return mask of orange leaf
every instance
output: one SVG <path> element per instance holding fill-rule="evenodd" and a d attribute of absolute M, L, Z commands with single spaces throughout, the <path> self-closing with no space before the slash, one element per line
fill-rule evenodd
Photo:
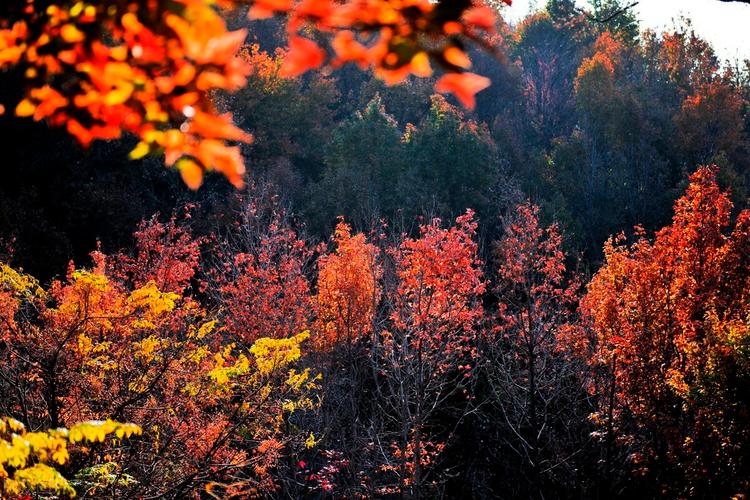
<path fill-rule="evenodd" d="M 189 132 L 206 138 L 219 138 L 229 140 L 234 140 L 248 143 L 252 140 L 250 134 L 235 126 L 232 122 L 230 114 L 218 116 L 196 110 L 194 118 L 190 125 Z"/>
<path fill-rule="evenodd" d="M 311 69 L 319 67 L 325 61 L 325 53 L 314 41 L 298 36 L 292 36 L 289 41 L 289 50 L 284 59 L 279 72 L 282 77 L 296 77 Z"/>
<path fill-rule="evenodd" d="M 204 140 L 199 144 L 195 150 L 195 154 L 202 164 L 209 168 L 223 173 L 234 186 L 240 188 L 243 186 L 243 176 L 245 169 L 240 149 L 239 147 L 228 147 L 220 141 L 212 140 Z"/>
<path fill-rule="evenodd" d="M 333 6 L 331 0 L 303 0 L 300 4 L 296 6 L 295 11 L 296 14 L 302 17 L 308 17 L 322 19 L 326 19 L 331 15 Z"/>
<path fill-rule="evenodd" d="M 357 41 L 352 31 L 345 30 L 338 33 L 333 40 L 331 44 L 341 62 L 347 62 L 351 61 L 356 63 L 364 69 L 368 63 L 368 49 Z"/>
<path fill-rule="evenodd" d="M 37 107 L 28 99 L 24 99 L 20 101 L 16 107 L 15 112 L 16 116 L 21 117 L 28 117 L 33 115 Z"/>
<path fill-rule="evenodd" d="M 50 116 L 55 113 L 58 109 L 67 105 L 69 101 L 59 92 L 48 85 L 42 86 L 44 87 L 32 89 L 30 93 L 31 98 L 39 102 L 39 103 L 34 112 L 34 120 L 38 121 Z"/>
<path fill-rule="evenodd" d="M 265 19 L 273 16 L 277 12 L 287 12 L 293 7 L 293 0 L 256 0 L 251 7 L 248 13 L 248 18 L 252 20 Z"/>
<path fill-rule="evenodd" d="M 84 41 L 85 37 L 84 33 L 80 31 L 77 27 L 72 24 L 66 24 L 60 29 L 60 34 L 64 41 L 70 43 L 74 43 Z"/>
<path fill-rule="evenodd" d="M 200 96 L 197 92 L 187 92 L 181 95 L 176 96 L 172 99 L 172 103 L 173 108 L 180 111 L 184 113 L 186 109 L 194 104 L 199 100 Z"/>
<path fill-rule="evenodd" d="M 243 29 L 229 32 L 220 36 L 213 37 L 207 45 L 202 58 L 198 58 L 198 62 L 215 64 L 220 65 L 226 64 L 229 60 L 237 54 L 247 38 L 247 30 Z"/>
<path fill-rule="evenodd" d="M 467 72 L 465 73 L 450 73 L 443 76 L 436 82 L 435 89 L 441 93 L 453 93 L 460 102 L 468 109 L 473 109 L 475 105 L 475 94 L 488 87 L 492 83 L 488 78 L 472 73 Z"/>
<path fill-rule="evenodd" d="M 409 75 L 412 69 L 410 63 L 399 68 L 391 70 L 380 67 L 375 68 L 375 75 L 384 81 L 386 85 L 391 86 L 402 83 Z"/>
<path fill-rule="evenodd" d="M 130 11 L 122 16 L 121 21 L 122 26 L 128 31 L 132 32 L 134 34 L 138 34 L 142 32 L 145 28 L 140 22 L 135 14 Z"/>
<path fill-rule="evenodd" d="M 67 131 L 76 138 L 83 147 L 89 147 L 94 138 L 91 132 L 76 120 L 70 119 L 67 123 Z"/>
<path fill-rule="evenodd" d="M 167 130 L 159 144 L 165 149 L 165 163 L 168 167 L 172 165 L 185 153 L 186 139 L 185 134 L 176 129 Z"/>
<path fill-rule="evenodd" d="M 465 69 L 471 67 L 471 61 L 467 54 L 457 47 L 452 46 L 444 49 L 443 55 L 446 61 L 451 64 Z"/>
<path fill-rule="evenodd" d="M 448 21 L 443 26 L 443 30 L 446 35 L 452 35 L 461 33 L 463 31 L 463 27 L 460 22 L 452 21 Z"/>

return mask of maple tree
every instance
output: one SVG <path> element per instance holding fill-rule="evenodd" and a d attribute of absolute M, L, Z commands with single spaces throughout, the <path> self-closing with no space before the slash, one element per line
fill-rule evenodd
<path fill-rule="evenodd" d="M 475 339 L 482 310 L 479 298 L 485 290 L 475 239 L 477 225 L 472 211 L 455 219 L 455 225 L 447 229 L 442 228 L 438 218 L 420 227 L 420 238 L 405 238 L 398 247 L 390 250 L 396 263 L 397 287 L 391 298 L 390 327 L 381 333 L 379 366 L 383 374 L 381 383 L 389 398 L 383 403 L 383 412 L 394 420 L 393 452 L 383 465 L 383 471 L 397 473 L 398 482 L 383 492 L 404 492 L 417 497 L 440 482 L 439 469 L 434 468 L 435 462 L 446 444 L 432 426 L 431 417 L 443 410 L 453 396 L 460 395 L 456 411 L 466 410 L 466 387 L 471 378 L 473 359 L 477 356 Z"/>
<path fill-rule="evenodd" d="M 666 492 L 670 490 L 668 471 L 655 465 L 665 463 L 687 475 L 687 485 L 695 491 L 711 491 L 710 473 L 736 479 L 725 488 L 745 488 L 742 456 L 747 448 L 746 436 L 736 428 L 747 409 L 740 394 L 747 390 L 747 346 L 748 222 L 750 215 L 746 210 L 738 216 L 733 230 L 727 235 L 732 204 L 716 183 L 716 168 L 702 167 L 692 175 L 685 195 L 676 201 L 672 224 L 657 232 L 652 242 L 642 233 L 632 245 L 625 245 L 620 238 L 610 240 L 605 247 L 606 263 L 590 283 L 582 307 L 590 321 L 593 335 L 589 351 L 585 352 L 592 365 L 602 368 L 596 383 L 603 402 L 594 419 L 603 425 L 610 443 L 630 443 L 630 465 L 645 475 L 655 468 L 655 478 Z"/>
<path fill-rule="evenodd" d="M 277 200 L 271 201 L 271 207 L 265 207 L 250 199 L 240 210 L 239 216 L 241 221 L 224 244 L 223 261 L 214 278 L 218 300 L 226 310 L 224 317 L 227 331 L 238 341 L 248 346 L 260 337 L 288 338 L 310 328 L 312 324 L 312 300 L 309 283 L 305 272 L 312 259 L 312 249 L 297 233 Z"/>
<path fill-rule="evenodd" d="M 576 412 L 576 399 L 583 390 L 570 381 L 576 379 L 579 367 L 565 356 L 566 345 L 580 334 L 575 316 L 578 300 L 579 280 L 566 266 L 566 255 L 562 248 L 562 237 L 557 223 L 546 227 L 541 224 L 539 207 L 526 203 L 517 206 L 514 212 L 504 219 L 504 231 L 494 250 L 498 268 L 498 280 L 495 292 L 498 297 L 498 318 L 489 339 L 487 352 L 483 353 L 487 358 L 488 379 L 492 388 L 492 400 L 497 407 L 510 444 L 509 448 L 519 455 L 520 460 L 528 463 L 528 479 L 531 490 L 542 490 L 548 475 L 558 468 L 564 467 L 568 458 L 561 450 L 566 446 L 562 435 L 576 424 L 576 420 L 559 418 L 560 413 Z"/>
<path fill-rule="evenodd" d="M 205 238 L 196 238 L 188 224 L 194 207 L 189 205 L 184 208 L 180 218 L 175 213 L 165 222 L 160 222 L 158 213 L 146 221 L 142 221 L 133 236 L 135 240 L 133 255 L 125 252 L 121 252 L 108 258 L 106 264 L 110 273 L 119 279 L 132 284 L 136 287 L 142 287 L 152 280 L 159 290 L 185 296 L 190 291 L 199 269 L 202 246 L 206 244 Z"/>
<path fill-rule="evenodd" d="M 333 240 L 336 246 L 335 253 L 321 256 L 318 261 L 319 271 L 318 277 L 317 310 L 319 326 L 317 343 L 325 350 L 340 344 L 350 346 L 360 338 L 372 334 L 374 318 L 380 295 L 381 266 L 377 263 L 378 251 L 374 245 L 367 243 L 363 234 L 352 235 L 350 226 L 342 221 L 337 225 Z"/>
<path fill-rule="evenodd" d="M 310 335 L 302 330 L 286 339 L 257 338 L 244 347 L 225 340 L 219 323 L 190 295 L 188 285 L 198 266 L 197 251 L 199 243 L 173 218 L 165 224 L 154 219 L 143 225 L 137 236 L 138 246 L 136 256 L 93 254 L 93 270 L 70 269 L 66 281 L 56 281 L 45 291 L 34 279 L 3 264 L 0 270 L 0 295 L 2 302 L 3 367 L 0 371 L 3 412 L 16 416 L 28 426 L 54 429 L 73 422 L 110 418 L 138 422 L 144 430 L 143 439 L 107 461 L 135 479 L 127 484 L 115 482 L 104 488 L 113 493 L 120 491 L 180 495 L 194 491 L 210 479 L 243 478 L 231 488 L 249 491 L 272 491 L 279 487 L 269 472 L 279 461 L 284 447 L 305 447 L 305 432 L 292 432 L 283 424 L 288 418 L 315 405 L 308 396 L 316 387 L 316 376 L 308 369 L 297 371 L 295 367 L 301 355 L 300 346 Z M 89 482 L 107 470 L 99 469 L 86 473 Z M 171 290 L 162 292 L 156 282 Z"/>
<path fill-rule="evenodd" d="M 246 40 L 247 30 L 229 31 L 216 6 L 228 11 L 248 4 L 250 20 L 282 14 L 288 17 L 289 48 L 280 67 L 282 76 L 293 77 L 320 66 L 329 58 L 316 42 L 300 34 L 307 25 L 332 36 L 332 67 L 352 62 L 364 68 L 374 66 L 378 75 L 393 85 L 411 74 L 424 77 L 432 75 L 431 60 L 447 72 L 436 83 L 436 91 L 453 93 L 466 107 L 474 107 L 474 94 L 488 86 L 490 80 L 465 70 L 472 64 L 464 49 L 465 40 L 481 43 L 481 33 L 494 30 L 494 11 L 481 4 L 448 2 L 372 0 L 337 3 L 330 0 L 308 0 L 297 3 L 290 0 L 221 1 L 183 0 L 98 2 L 94 1 L 30 2 L 13 1 L 0 12 L 0 68 L 18 68 L 28 83 L 25 95 L 14 107 L 15 115 L 62 126 L 86 147 L 95 139 L 116 139 L 126 132 L 141 139 L 130 156 L 137 159 L 152 153 L 163 154 L 166 165 L 176 166 L 188 186 L 195 189 L 201 184 L 204 170 L 219 170 L 237 187 L 243 184 L 244 164 L 239 146 L 229 146 L 227 142 L 251 143 L 252 136 L 234 125 L 230 114 L 219 114 L 210 96 L 215 90 L 234 92 L 244 86 L 251 67 L 237 53 Z"/>
<path fill-rule="evenodd" d="M 680 92 L 684 97 L 690 94 L 691 90 L 710 83 L 714 80 L 715 73 L 719 70 L 719 62 L 709 43 L 699 37 L 689 23 L 685 26 L 672 32 L 664 33 L 656 55 L 655 62 L 664 73 L 677 85 Z"/>

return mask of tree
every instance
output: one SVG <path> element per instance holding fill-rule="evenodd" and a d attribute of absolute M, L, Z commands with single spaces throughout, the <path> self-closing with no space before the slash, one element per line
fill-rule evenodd
<path fill-rule="evenodd" d="M 324 350 L 333 349 L 340 345 L 350 348 L 361 338 L 366 338 L 373 332 L 374 320 L 381 293 L 379 282 L 383 271 L 377 261 L 379 252 L 374 245 L 367 243 L 363 234 L 352 235 L 350 227 L 342 221 L 337 225 L 334 237 L 335 253 L 321 256 L 318 260 L 319 271 L 317 287 L 318 345 Z"/>
<path fill-rule="evenodd" d="M 599 36 L 594 45 L 594 54 L 581 62 L 574 85 L 577 105 L 581 118 L 581 127 L 587 134 L 582 137 L 587 157 L 583 168 L 587 171 L 577 173 L 570 181 L 582 187 L 583 193 L 579 194 L 583 206 L 576 207 L 573 211 L 581 210 L 585 221 L 587 234 L 599 230 L 594 240 L 599 240 L 611 232 L 612 228 L 605 219 L 616 219 L 621 213 L 620 209 L 602 210 L 602 206 L 610 199 L 622 200 L 622 191 L 635 189 L 624 180 L 628 166 L 618 161 L 615 142 L 620 136 L 620 130 L 611 130 L 619 125 L 618 119 L 623 116 L 625 106 L 620 89 L 616 85 L 616 79 L 623 72 L 624 45 L 609 33 L 606 32 Z"/>
<path fill-rule="evenodd" d="M 203 340 L 212 333 L 215 322 L 202 320 L 200 311 L 191 310 L 190 301 L 175 293 L 159 291 L 152 279 L 139 288 L 129 289 L 106 275 L 104 256 L 95 254 L 96 266 L 92 271 L 71 269 L 66 282 L 56 282 L 46 291 L 36 287 L 31 280 L 24 288 L 12 289 L 18 309 L 13 320 L 5 323 L 2 379 L 3 411 L 14 416 L 33 428 L 55 428 L 75 422 L 108 418 L 134 420 L 148 429 L 150 442 L 162 432 L 167 438 L 162 449 L 143 446 L 137 459 L 123 465 L 126 471 L 142 481 L 145 470 L 162 484 L 156 488 L 166 487 L 180 469 L 169 471 L 167 463 L 188 467 L 190 450 L 198 441 L 198 427 L 209 425 L 207 416 L 183 394 L 185 387 L 199 383 L 206 364 Z M 6 269 L 3 278 L 6 289 L 14 274 Z M 171 412 L 155 412 L 153 408 L 167 405 Z"/>
<path fill-rule="evenodd" d="M 683 97 L 685 97 L 701 86 L 711 83 L 715 78 L 719 65 L 718 59 L 709 43 L 699 37 L 692 28 L 691 23 L 688 21 L 673 32 L 664 33 L 657 60 L 660 67 L 678 87 Z"/>
<path fill-rule="evenodd" d="M 466 412 L 469 404 L 466 386 L 471 377 L 476 351 L 477 326 L 482 314 L 479 298 L 485 289 L 474 239 L 477 225 L 470 211 L 456 219 L 455 226 L 444 230 L 437 219 L 421 227 L 419 239 L 405 239 L 393 253 L 398 281 L 393 299 L 389 330 L 381 332 L 377 368 L 380 372 L 379 389 L 384 396 L 380 411 L 391 421 L 392 437 L 391 445 L 393 455 L 385 457 L 385 471 L 396 473 L 398 481 L 384 492 L 399 492 L 417 498 L 440 483 L 440 470 L 434 464 L 451 436 L 450 429 L 443 428 L 435 418 L 439 412 L 451 413 L 450 421 L 454 422 Z"/>
<path fill-rule="evenodd" d="M 74 425 L 69 429 L 61 428 L 38 432 L 28 432 L 23 423 L 8 417 L 1 417 L 0 422 L 0 445 L 2 449 L 0 456 L 0 491 L 4 498 L 29 498 L 28 494 L 51 494 L 57 496 L 75 497 L 76 492 L 68 481 L 52 465 L 65 465 L 70 459 L 69 445 L 103 442 L 112 435 L 118 439 L 112 439 L 113 444 L 122 439 L 141 434 L 141 428 L 132 424 L 121 424 L 110 420 L 86 422 Z M 118 483 L 127 484 L 132 478 L 126 474 L 114 479 Z M 86 493 L 95 493 L 98 487 L 110 486 L 106 484 L 93 484 Z"/>
<path fill-rule="evenodd" d="M 290 338 L 310 328 L 312 324 L 313 303 L 306 271 L 311 264 L 313 251 L 292 226 L 290 219 L 277 199 L 272 199 L 269 206 L 264 206 L 261 199 L 253 199 L 253 189 L 240 199 L 240 208 L 234 225 L 220 243 L 219 261 L 211 273 L 212 277 L 211 292 L 224 310 L 222 315 L 228 333 L 241 345 L 247 348 L 260 338 L 267 337 L 281 339 Z"/>
<path fill-rule="evenodd" d="M 373 227 L 380 217 L 394 215 L 406 202 L 404 193 L 409 191 L 404 178 L 407 166 L 405 161 L 406 153 L 399 124 L 387 112 L 377 94 L 362 110 L 355 113 L 351 119 L 344 121 L 334 130 L 331 142 L 326 149 L 325 164 L 321 180 L 310 188 L 309 216 L 317 227 L 330 231 L 338 215 L 342 215 L 358 227 Z"/>
<path fill-rule="evenodd" d="M 663 142 L 661 138 L 673 133 L 672 115 L 677 110 L 659 102 L 667 97 L 656 94 L 665 77 L 662 72 L 649 77 L 649 61 L 639 47 L 626 45 L 613 34 L 604 31 L 594 43 L 592 55 L 581 62 L 574 84 L 575 100 L 579 128 L 567 137 L 557 138 L 553 143 L 546 175 L 550 177 L 554 187 L 548 198 L 558 197 L 550 202 L 556 211 L 564 210 L 567 217 L 560 217 L 590 255 L 599 255 L 601 244 L 610 234 L 639 223 L 650 226 L 660 223 L 666 217 L 671 198 L 669 188 L 680 169 L 671 144 Z"/>
<path fill-rule="evenodd" d="M 544 11 L 525 18 L 518 29 L 518 39 L 513 53 L 520 61 L 523 67 L 524 105 L 527 123 L 530 127 L 535 139 L 543 143 L 569 130 L 575 124 L 571 121 L 572 93 L 572 84 L 582 57 L 581 48 L 582 43 L 591 36 L 588 28 L 580 16 L 555 18 Z"/>
<path fill-rule="evenodd" d="M 291 166 L 301 173 L 302 181 L 317 177 L 321 168 L 324 148 L 320 146 L 330 142 L 334 124 L 334 114 L 337 102 L 341 99 L 333 79 L 313 74 L 310 79 L 286 78 L 281 75 L 281 68 L 286 52 L 278 48 L 275 54 L 268 54 L 254 44 L 241 49 L 240 55 L 249 64 L 250 72 L 245 86 L 226 100 L 228 106 L 239 119 L 238 124 L 242 129 L 252 132 L 254 139 L 252 147 L 246 153 L 246 159 L 253 165 L 255 177 L 265 172 L 284 189 L 291 191 L 294 186 L 285 185 L 285 177 L 295 172 L 286 172 Z"/>
<path fill-rule="evenodd" d="M 594 0 L 592 3 L 594 19 L 602 24 L 606 31 L 610 32 L 616 36 L 624 43 L 631 46 L 638 43 L 640 32 L 638 20 L 636 16 L 631 9 L 634 5 L 633 2 L 623 2 L 619 0 Z"/>
<path fill-rule="evenodd" d="M 179 497 L 202 489 L 207 482 L 232 483 L 234 489 L 269 493 L 280 487 L 271 472 L 282 464 L 284 450 L 305 449 L 305 433 L 289 423 L 315 405 L 309 395 L 316 387 L 316 377 L 309 369 L 297 370 L 302 344 L 310 334 L 301 330 L 283 339 L 259 338 L 239 347 L 223 334 L 221 325 L 202 307 L 187 287 L 196 269 L 198 244 L 174 219 L 164 225 L 155 220 L 143 226 L 138 236 L 139 248 L 135 256 L 93 254 L 94 267 L 89 270 L 70 268 L 66 281 L 56 281 L 45 290 L 34 279 L 4 265 L 0 266 L 0 319 L 2 338 L 2 367 L 0 371 L 0 411 L 23 422 L 28 428 L 55 428 L 82 421 L 107 419 L 135 421 L 145 430 L 143 438 L 122 451 L 114 467 L 135 479 L 130 483 L 110 483 L 105 490 L 116 496 L 161 495 Z M 171 291 L 160 290 L 157 281 Z"/>
<path fill-rule="evenodd" d="M 631 246 L 624 245 L 619 238 L 606 244 L 606 263 L 592 279 L 582 307 L 591 324 L 592 340 L 586 359 L 600 371 L 596 384 L 601 401 L 595 420 L 603 426 L 606 440 L 606 467 L 614 467 L 615 444 L 627 449 L 629 465 L 641 474 L 653 478 L 655 492 L 734 492 L 746 489 L 747 434 L 737 428 L 747 410 L 747 346 L 748 218 L 747 210 L 740 214 L 730 235 L 724 233 L 730 222 L 731 201 L 716 185 L 716 168 L 702 167 L 692 175 L 685 195 L 676 201 L 672 224 L 657 232 L 652 242 L 642 234 Z"/>
<path fill-rule="evenodd" d="M 498 283 L 496 289 L 498 300 L 497 322 L 489 337 L 485 365 L 491 390 L 490 395 L 493 411 L 485 411 L 487 419 L 498 419 L 500 439 L 506 441 L 497 452 L 517 454 L 516 459 L 507 459 L 508 477 L 525 477 L 527 484 L 513 486 L 516 495 L 543 496 L 549 485 L 568 481 L 574 484 L 575 466 L 570 459 L 580 452 L 583 444 L 581 424 L 585 417 L 586 407 L 580 403 L 584 391 L 581 385 L 581 366 L 566 355 L 568 339 L 577 337 L 579 329 L 575 312 L 578 300 L 579 280 L 567 269 L 561 235 L 556 224 L 544 228 L 539 221 L 539 208 L 527 202 L 519 206 L 504 222 L 504 231 L 494 250 L 498 268 Z M 513 461 L 523 464 L 513 470 Z"/>
<path fill-rule="evenodd" d="M 699 86 L 692 95 L 686 97 L 679 112 L 675 118 L 685 164 L 696 164 L 713 163 L 725 156 L 735 165 L 744 163 L 744 159 L 740 151 L 744 151 L 747 141 L 742 116 L 743 101 L 738 91 L 730 85 L 726 79 L 717 78 L 713 82 Z"/>
<path fill-rule="evenodd" d="M 377 407 L 372 388 L 372 353 L 373 339 L 377 335 L 379 306 L 382 294 L 380 251 L 361 234 L 353 234 L 349 225 L 340 219 L 333 237 L 334 250 L 319 257 L 317 287 L 315 302 L 317 316 L 313 333 L 318 356 L 316 365 L 323 371 L 322 389 L 325 395 L 317 416 L 320 434 L 327 436 L 323 453 L 325 459 L 318 477 L 324 491 L 338 482 L 337 494 L 342 495 L 366 494 L 373 491 L 365 478 L 375 473 L 368 450 L 371 436 L 367 428 L 367 419 L 374 416 L 373 409 Z"/>
<path fill-rule="evenodd" d="M 483 216 L 497 213 L 497 207 L 506 201 L 499 194 L 509 182 L 501 168 L 496 147 L 486 125 L 464 117 L 460 110 L 446 102 L 445 98 L 435 95 L 432 99 L 429 114 L 417 127 L 408 127 L 404 136 L 405 152 L 411 160 L 411 165 L 407 166 L 403 183 L 410 188 L 401 206 L 411 204 L 417 211 L 413 215 L 432 214 L 443 216 L 455 216 L 470 208 Z"/>
<path fill-rule="evenodd" d="M 135 243 L 134 256 L 122 251 L 107 259 L 109 272 L 124 282 L 131 283 L 136 287 L 142 287 L 153 281 L 158 289 L 183 296 L 187 295 L 197 277 L 200 261 L 201 247 L 206 243 L 205 239 L 195 237 L 188 223 L 194 206 L 185 206 L 181 221 L 174 213 L 167 222 L 160 222 L 158 213 L 146 221 L 142 221 L 134 235 Z"/>
<path fill-rule="evenodd" d="M 411 226 L 416 218 L 425 214 L 449 217 L 471 208 L 483 215 L 493 214 L 507 202 L 507 193 L 511 180 L 501 166 L 495 144 L 486 125 L 464 116 L 459 109 L 449 104 L 442 96 L 433 95 L 428 113 L 419 124 L 408 124 L 403 128 L 388 114 L 379 97 L 374 98 L 362 112 L 343 124 L 336 131 L 326 159 L 326 168 L 323 178 L 312 189 L 311 214 L 323 227 L 341 213 L 358 227 L 375 228 L 381 218 Z"/>

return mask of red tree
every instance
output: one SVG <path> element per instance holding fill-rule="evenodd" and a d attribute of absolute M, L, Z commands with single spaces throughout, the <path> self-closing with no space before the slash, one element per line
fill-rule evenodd
<path fill-rule="evenodd" d="M 431 417 L 442 411 L 447 411 L 451 398 L 461 394 L 470 378 L 476 353 L 476 339 L 478 323 L 482 315 L 480 298 L 485 290 L 475 239 L 477 225 L 470 211 L 457 219 L 453 227 L 444 230 L 437 219 L 420 228 L 421 236 L 417 239 L 406 238 L 391 254 L 395 260 L 398 285 L 392 297 L 391 330 L 382 332 L 381 360 L 384 389 L 388 398 L 381 410 L 394 421 L 397 434 L 393 444 L 395 464 L 386 456 L 386 470 L 397 470 L 400 478 L 397 490 L 417 497 L 439 481 L 439 472 L 431 467 L 446 443 L 439 439 Z M 456 404 L 458 412 L 465 411 L 466 401 L 464 397 L 464 405 Z"/>
<path fill-rule="evenodd" d="M 272 200 L 270 206 L 263 206 L 264 201 L 247 197 L 243 202 L 247 204 L 242 208 L 236 225 L 223 250 L 224 263 L 215 272 L 216 286 L 227 330 L 236 339 L 248 347 L 260 337 L 290 338 L 312 327 L 313 300 L 306 274 L 313 252 L 292 228 L 289 220 L 276 200 Z"/>
<path fill-rule="evenodd" d="M 562 248 L 562 236 L 556 224 L 544 228 L 539 221 L 539 207 L 526 203 L 518 206 L 513 214 L 505 220 L 503 236 L 496 245 L 495 254 L 498 265 L 498 284 L 496 289 L 499 305 L 499 315 L 488 354 L 488 372 L 492 390 L 492 400 L 502 416 L 501 423 L 510 450 L 514 450 L 523 465 L 518 473 L 529 471 L 527 479 L 532 490 L 543 490 L 545 480 L 559 468 L 565 468 L 571 451 L 566 449 L 568 436 L 574 434 L 576 403 L 583 389 L 574 382 L 580 374 L 575 371 L 581 367 L 565 356 L 566 347 L 579 333 L 575 311 L 577 307 L 580 282 L 566 267 L 566 256 Z"/>

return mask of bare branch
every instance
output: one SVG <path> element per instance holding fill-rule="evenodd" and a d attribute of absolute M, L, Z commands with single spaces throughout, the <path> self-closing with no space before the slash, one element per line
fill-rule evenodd
<path fill-rule="evenodd" d="M 609 22 L 636 6 L 641 2 L 635 1 L 621 8 L 620 8 L 603 18 L 597 17 L 586 11 L 580 8 L 579 11 L 589 19 L 596 22 L 604 24 Z M 728 0 L 719 0 L 722 1 L 730 1 Z M 741 0 L 746 1 L 750 2 L 750 0 Z"/>

